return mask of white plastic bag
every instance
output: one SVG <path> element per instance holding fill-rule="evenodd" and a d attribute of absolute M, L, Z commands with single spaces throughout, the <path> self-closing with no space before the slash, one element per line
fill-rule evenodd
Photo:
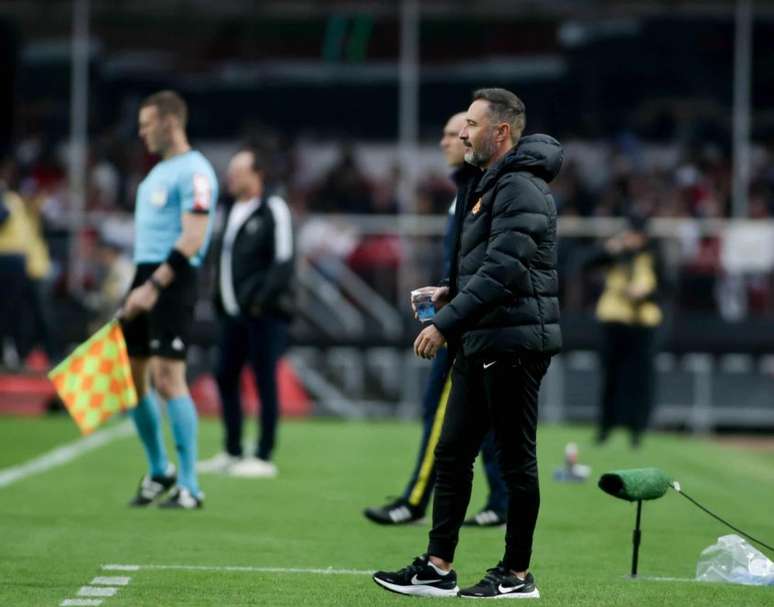
<path fill-rule="evenodd" d="M 774 585 L 774 563 L 763 554 L 738 535 L 732 534 L 719 537 L 716 543 L 702 551 L 697 566 L 696 579 L 700 581 L 725 582 L 752 585 Z"/>

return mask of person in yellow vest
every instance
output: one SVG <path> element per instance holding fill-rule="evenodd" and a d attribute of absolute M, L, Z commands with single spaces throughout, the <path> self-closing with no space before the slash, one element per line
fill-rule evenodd
<path fill-rule="evenodd" d="M 3 286 L 0 296 L 0 363 L 10 366 L 18 365 L 18 351 L 7 349 L 11 344 L 10 339 L 15 346 L 20 311 L 19 302 L 24 290 L 26 279 L 26 265 L 28 257 L 30 229 L 23 201 L 17 194 L 6 187 L 5 175 L 7 166 L 5 161 L 0 168 L 0 282 Z"/>
<path fill-rule="evenodd" d="M 51 264 L 48 247 L 43 235 L 41 212 L 41 207 L 45 200 L 42 195 L 28 200 L 25 206 L 30 232 L 29 252 L 27 262 L 27 272 L 30 277 L 35 280 L 42 280 L 46 278 L 50 272 Z"/>
<path fill-rule="evenodd" d="M 25 199 L 25 211 L 29 233 L 27 245 L 26 271 L 27 275 L 23 296 L 24 306 L 30 316 L 30 322 L 23 338 L 19 339 L 20 356 L 24 360 L 36 346 L 42 346 L 50 364 L 58 359 L 61 353 L 57 347 L 51 322 L 50 299 L 47 293 L 46 282 L 51 270 L 51 262 L 47 243 L 44 237 L 42 225 L 41 209 L 46 197 L 38 196 Z"/>
<path fill-rule="evenodd" d="M 649 238 L 646 217 L 633 213 L 628 219 L 628 226 L 623 232 L 607 240 L 592 261 L 605 266 L 604 290 L 597 303 L 596 316 L 602 326 L 603 336 L 601 355 L 604 377 L 601 398 L 597 443 L 604 443 L 615 426 L 624 425 L 629 429 L 632 447 L 638 447 L 649 422 L 655 391 L 655 371 L 654 364 L 657 330 L 664 320 L 661 302 L 665 280 L 662 258 L 657 244 Z"/>

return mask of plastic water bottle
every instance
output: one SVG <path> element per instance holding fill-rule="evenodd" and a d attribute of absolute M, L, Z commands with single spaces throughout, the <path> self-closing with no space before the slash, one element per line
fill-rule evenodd
<path fill-rule="evenodd" d="M 432 296 L 436 290 L 433 287 L 417 289 L 411 292 L 411 298 L 416 310 L 417 319 L 421 322 L 426 322 L 432 319 L 436 312 L 435 305 L 432 300 Z"/>

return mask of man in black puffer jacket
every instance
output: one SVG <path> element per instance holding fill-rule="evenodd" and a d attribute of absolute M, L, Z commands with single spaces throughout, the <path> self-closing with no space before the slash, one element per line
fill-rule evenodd
<path fill-rule="evenodd" d="M 456 216 L 457 235 L 449 286 L 437 288 L 433 297 L 439 311 L 413 344 L 418 357 L 433 358 L 445 341 L 456 352 L 446 416 L 436 453 L 437 475 L 432 527 L 427 553 L 399 572 L 377 572 L 373 577 L 379 585 L 398 593 L 428 596 L 449 596 L 458 592 L 452 561 L 471 492 L 474 460 L 486 431 L 494 429 L 501 467 L 510 494 L 504 558 L 477 585 L 458 591 L 463 596 L 483 598 L 535 598 L 540 596 L 529 569 L 533 537 L 539 506 L 536 448 L 538 390 L 553 355 L 561 349 L 556 261 L 556 206 L 547 184 L 558 174 L 564 156 L 559 142 L 545 134 L 520 138 L 525 124 L 525 107 L 516 95 L 503 89 L 483 89 L 475 92 L 461 137 L 468 148 L 465 159 L 470 166 L 459 189 Z"/>

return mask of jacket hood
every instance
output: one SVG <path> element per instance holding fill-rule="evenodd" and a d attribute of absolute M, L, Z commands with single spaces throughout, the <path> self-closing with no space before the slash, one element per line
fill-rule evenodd
<path fill-rule="evenodd" d="M 547 182 L 552 181 L 559 172 L 563 162 L 564 154 L 561 144 L 554 138 L 545 134 L 534 134 L 521 138 L 518 144 L 494 165 L 488 169 L 478 185 L 477 191 L 485 191 L 498 178 L 504 173 L 523 170 L 531 173 Z"/>

